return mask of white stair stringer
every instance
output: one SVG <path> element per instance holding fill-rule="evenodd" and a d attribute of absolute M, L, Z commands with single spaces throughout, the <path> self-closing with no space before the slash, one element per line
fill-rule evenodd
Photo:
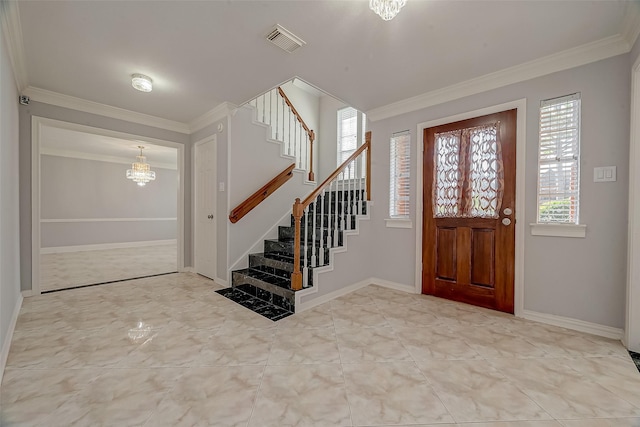
<path fill-rule="evenodd" d="M 367 213 L 363 215 L 361 214 L 356 216 L 356 228 L 343 231 L 343 245 L 334 247 L 329 249 L 329 265 L 313 268 L 313 286 L 296 292 L 295 297 L 296 298 L 295 305 L 296 313 L 301 312 L 338 297 L 351 291 L 347 290 L 343 293 L 335 289 L 329 289 L 326 282 L 324 286 L 319 275 L 330 273 L 336 271 L 336 260 L 340 261 L 342 257 L 337 257 L 334 255 L 349 252 L 349 242 L 352 237 L 358 236 L 359 239 L 367 237 L 360 234 L 361 228 L 361 221 L 370 222 L 370 210 L 373 205 L 372 201 L 366 201 Z M 355 241 L 351 243 L 354 246 Z"/>

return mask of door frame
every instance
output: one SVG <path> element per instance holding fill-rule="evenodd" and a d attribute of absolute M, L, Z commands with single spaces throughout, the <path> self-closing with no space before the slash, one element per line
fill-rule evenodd
<path fill-rule="evenodd" d="M 640 266 L 633 262 L 637 258 L 640 250 L 640 125 L 638 114 L 640 114 L 640 57 L 637 57 L 631 71 L 630 142 L 629 165 L 629 178 L 628 237 L 626 304 L 625 327 L 622 341 L 626 348 L 635 352 L 640 352 Z"/>
<path fill-rule="evenodd" d="M 514 289 L 514 316 L 523 317 L 524 305 L 524 247 L 525 225 L 525 199 L 526 135 L 526 98 L 505 103 L 424 122 L 417 125 L 417 137 L 418 145 L 416 184 L 416 256 L 415 289 L 416 293 L 422 293 L 422 248 L 423 228 L 422 224 L 423 214 L 423 172 L 422 155 L 425 146 L 424 135 L 424 129 L 445 124 L 513 109 L 517 109 L 516 150 L 516 175 L 515 226 L 515 266 Z"/>
<path fill-rule="evenodd" d="M 191 191 L 193 203 L 192 206 L 192 216 L 191 220 L 193 225 L 193 229 L 192 252 L 193 256 L 192 260 L 193 264 L 193 272 L 197 273 L 197 246 L 196 237 L 198 234 L 198 224 L 196 219 L 197 201 L 197 172 L 196 155 L 197 147 L 213 141 L 215 150 L 214 152 L 215 156 L 214 161 L 216 164 L 216 180 L 214 184 L 214 216 L 213 220 L 217 235 L 218 218 L 218 214 L 217 210 L 218 206 L 218 200 L 217 159 L 217 135 L 213 134 L 197 141 L 193 144 L 191 164 L 192 164 L 192 186 Z M 215 277 L 211 278 L 211 279 L 221 283 L 224 281 L 218 279 L 217 244 L 216 245 L 214 261 Z"/>
<path fill-rule="evenodd" d="M 40 167 L 41 127 L 46 126 L 87 133 L 132 141 L 140 141 L 151 144 L 173 148 L 177 149 L 177 169 L 179 182 L 177 196 L 177 271 L 185 271 L 184 264 L 184 197 L 185 191 L 184 168 L 184 144 L 122 132 L 99 128 L 37 116 L 32 116 L 31 129 L 31 242 L 31 256 L 31 295 L 41 295 L 40 272 L 41 228 L 40 224 L 41 208 L 40 202 L 41 198 L 40 178 L 41 172 Z"/>

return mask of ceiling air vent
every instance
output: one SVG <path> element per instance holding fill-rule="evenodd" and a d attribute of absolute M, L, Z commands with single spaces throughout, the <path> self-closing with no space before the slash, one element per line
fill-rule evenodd
<path fill-rule="evenodd" d="M 295 51 L 300 47 L 306 44 L 303 40 L 293 34 L 281 26 L 277 24 L 274 29 L 267 35 L 267 39 L 271 42 L 277 46 L 290 53 Z"/>

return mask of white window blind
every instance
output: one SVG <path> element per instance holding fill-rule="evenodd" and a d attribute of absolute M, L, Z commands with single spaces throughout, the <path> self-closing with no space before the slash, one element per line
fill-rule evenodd
<path fill-rule="evenodd" d="M 393 134 L 390 141 L 390 199 L 389 210 L 390 218 L 409 218 L 410 200 L 410 135 L 409 131 L 404 131 Z"/>
<path fill-rule="evenodd" d="M 579 182 L 580 178 L 579 169 L 580 127 L 580 93 L 542 101 L 540 109 L 540 132 L 538 182 L 538 198 L 537 202 L 538 212 L 537 223 L 553 223 L 578 224 L 579 204 Z"/>
<path fill-rule="evenodd" d="M 337 165 L 338 167 L 353 154 L 357 148 L 357 110 L 350 107 L 338 110 L 338 142 Z M 350 169 L 348 178 L 354 178 L 355 174 L 354 169 Z"/>

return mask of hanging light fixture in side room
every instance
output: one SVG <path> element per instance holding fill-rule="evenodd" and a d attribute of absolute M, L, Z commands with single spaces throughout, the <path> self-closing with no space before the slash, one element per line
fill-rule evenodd
<path fill-rule="evenodd" d="M 127 179 L 130 179 L 137 183 L 140 186 L 145 186 L 147 182 L 155 180 L 156 176 L 155 172 L 150 170 L 150 165 L 146 163 L 146 159 L 142 152 L 144 148 L 143 146 L 137 146 L 140 150 L 140 155 L 136 157 L 136 162 L 132 163 L 132 168 L 126 171 L 126 175 Z"/>
<path fill-rule="evenodd" d="M 370 0 L 369 5 L 370 9 L 380 16 L 383 20 L 388 21 L 394 18 L 400 10 L 406 3 L 407 0 Z"/>
<path fill-rule="evenodd" d="M 141 74 L 132 74 L 132 84 L 133 88 L 143 92 L 151 92 L 153 87 L 153 82 L 151 78 L 145 75 Z"/>

